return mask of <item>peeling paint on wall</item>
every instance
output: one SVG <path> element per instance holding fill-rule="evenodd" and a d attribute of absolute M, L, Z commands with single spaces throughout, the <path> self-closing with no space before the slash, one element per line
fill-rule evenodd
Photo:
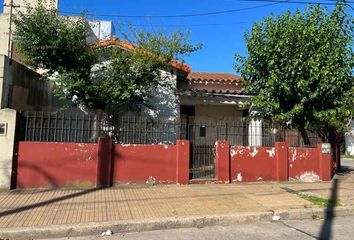
<path fill-rule="evenodd" d="M 274 158 L 275 156 L 275 148 L 274 147 L 270 150 L 266 150 L 269 156 L 270 157 Z"/>
<path fill-rule="evenodd" d="M 303 182 L 316 182 L 320 181 L 320 178 L 318 174 L 313 171 L 308 171 L 310 172 L 305 172 L 300 175 L 301 176 L 296 176 L 295 178 Z"/>
<path fill-rule="evenodd" d="M 244 154 L 245 149 L 244 147 L 240 147 L 234 146 L 232 147 L 231 148 L 230 153 L 231 157 L 232 157 L 239 154 L 241 155 Z"/>
<path fill-rule="evenodd" d="M 132 145 L 130 144 L 121 144 L 122 147 L 130 147 Z"/>
<path fill-rule="evenodd" d="M 253 147 L 253 151 L 251 153 L 251 150 L 249 154 L 251 155 L 249 156 L 255 157 L 257 155 L 258 151 L 259 150 L 255 147 Z"/>
<path fill-rule="evenodd" d="M 242 182 L 242 177 L 241 173 L 237 173 L 237 177 L 236 178 L 237 182 Z"/>

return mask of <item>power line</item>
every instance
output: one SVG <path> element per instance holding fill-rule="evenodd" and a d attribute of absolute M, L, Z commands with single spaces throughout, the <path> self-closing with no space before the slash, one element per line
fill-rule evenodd
<path fill-rule="evenodd" d="M 233 9 L 220 11 L 201 13 L 191 14 L 171 15 L 126 15 L 106 14 L 100 14 L 86 13 L 87 16 L 107 17 L 116 18 L 176 18 L 195 17 L 206 16 L 223 14 L 251 10 L 259 8 L 267 7 L 275 5 L 286 2 L 284 1 L 280 1 L 282 2 L 278 2 L 274 3 L 248 7 L 243 8 Z M 59 11 L 59 13 L 63 14 L 74 15 L 79 15 L 83 13 Z"/>
<path fill-rule="evenodd" d="M 271 2 L 276 3 L 293 4 L 318 4 L 323 5 L 334 6 L 338 3 L 336 2 L 327 2 L 329 1 L 325 2 L 307 1 L 301 1 L 277 0 L 241 0 L 239 1 L 248 2 Z M 354 3 L 354 2 L 348 1 L 350 2 L 345 1 L 347 2 L 339 2 L 339 4 L 345 4 L 343 5 L 350 7 L 353 11 L 354 9 L 349 3 Z"/>
<path fill-rule="evenodd" d="M 211 26 L 215 26 L 230 25 L 247 24 L 252 22 L 248 22 L 244 21 L 245 22 L 229 22 L 223 23 L 197 24 L 183 24 L 179 25 L 179 24 L 174 25 L 166 24 L 168 25 L 163 24 L 159 25 L 161 24 L 154 25 L 156 24 L 134 24 L 123 22 L 114 22 L 114 24 L 121 25 L 129 26 L 142 27 L 196 27 Z"/>

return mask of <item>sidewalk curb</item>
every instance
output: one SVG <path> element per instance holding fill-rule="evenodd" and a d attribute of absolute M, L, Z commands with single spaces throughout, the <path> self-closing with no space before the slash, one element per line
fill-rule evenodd
<path fill-rule="evenodd" d="M 314 215 L 324 217 L 325 215 L 326 209 L 318 208 L 312 209 L 299 209 L 278 211 L 260 212 L 235 213 L 231 214 L 195 216 L 187 217 L 166 218 L 154 219 L 136 220 L 116 221 L 97 223 L 92 223 L 65 225 L 53 225 L 49 226 L 18 228 L 4 229 L 0 229 L 0 239 L 35 239 L 52 238 L 69 237 L 91 235 L 99 235 L 100 233 L 109 229 L 116 233 L 137 232 L 157 230 L 163 230 L 181 228 L 199 228 L 219 225 L 224 226 L 236 224 L 241 224 L 268 221 L 272 221 L 273 215 L 279 215 L 281 220 L 291 220 L 312 219 Z M 349 207 L 338 207 L 333 210 L 336 217 L 347 216 L 354 215 L 354 206 Z"/>

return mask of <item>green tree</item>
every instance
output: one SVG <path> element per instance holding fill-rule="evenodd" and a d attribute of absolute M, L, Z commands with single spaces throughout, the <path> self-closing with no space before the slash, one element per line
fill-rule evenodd
<path fill-rule="evenodd" d="M 41 1 L 34 7 L 27 6 L 26 12 L 20 12 L 15 19 L 16 30 L 15 39 L 18 48 L 26 63 L 35 68 L 47 69 L 47 75 L 52 77 L 57 87 L 55 93 L 62 98 L 70 100 L 77 105 L 83 106 L 90 109 L 104 109 L 108 104 L 117 105 L 124 103 L 147 103 L 150 90 L 162 83 L 161 70 L 168 69 L 172 60 L 181 58 L 199 49 L 201 45 L 191 45 L 188 34 L 178 31 L 166 36 L 161 30 L 153 34 L 143 31 L 137 31 L 131 27 L 129 34 L 123 34 L 123 38 L 129 36 L 130 47 L 126 49 L 119 46 L 115 48 L 100 48 L 88 43 L 87 39 L 90 33 L 90 27 L 86 17 L 74 18 L 59 16 L 56 9 L 46 9 Z"/>
<path fill-rule="evenodd" d="M 293 14 L 289 12 L 279 16 L 271 16 L 260 22 L 254 24 L 252 30 L 245 34 L 248 53 L 247 58 L 236 54 L 236 61 L 235 66 L 248 83 L 247 91 L 255 95 L 252 99 L 252 103 L 259 108 L 259 116 L 264 118 L 283 122 L 292 127 L 298 128 L 305 138 L 306 133 L 305 129 L 321 131 L 325 129 L 342 132 L 346 130 L 348 122 L 351 120 L 354 108 L 353 101 L 353 90 L 354 82 L 352 77 L 354 65 L 353 43 L 354 29 L 354 20 L 346 11 L 344 2 L 338 2 L 332 12 L 318 5 L 311 5 L 303 12 L 298 11 Z"/>

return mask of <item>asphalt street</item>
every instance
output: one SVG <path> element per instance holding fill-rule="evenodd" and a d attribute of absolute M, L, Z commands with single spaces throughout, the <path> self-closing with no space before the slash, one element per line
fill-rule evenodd
<path fill-rule="evenodd" d="M 135 233 L 128 233 L 124 234 L 116 233 L 109 237 L 105 236 L 105 237 L 100 236 L 99 232 L 97 236 L 86 236 L 74 238 L 63 238 L 59 240 L 67 239 L 78 240 L 94 240 L 98 239 L 107 240 L 138 240 L 142 239 L 175 240 L 189 239 L 194 240 L 214 240 L 219 239 L 232 240 L 236 239 L 240 240 L 251 239 L 266 239 L 281 240 L 288 239 L 292 240 L 325 239 L 333 239 L 350 240 L 354 239 L 354 216 L 348 217 L 340 217 L 328 220 L 321 219 L 317 220 L 300 220 L 268 222 L 245 224 L 234 226 L 220 226 L 200 228 L 192 228 L 154 231 Z"/>

